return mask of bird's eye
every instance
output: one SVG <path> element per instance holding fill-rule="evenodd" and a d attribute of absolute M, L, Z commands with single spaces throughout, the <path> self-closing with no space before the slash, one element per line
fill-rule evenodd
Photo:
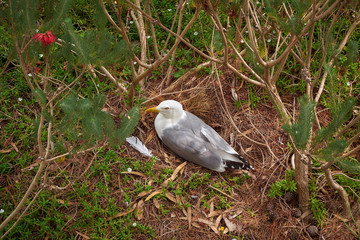
<path fill-rule="evenodd" d="M 166 107 L 163 109 L 168 110 L 169 110 L 169 107 Z"/>

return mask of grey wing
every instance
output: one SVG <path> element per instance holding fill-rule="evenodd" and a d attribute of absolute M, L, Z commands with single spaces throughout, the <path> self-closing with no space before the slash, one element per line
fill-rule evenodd
<path fill-rule="evenodd" d="M 162 138 L 163 143 L 173 151 L 181 157 L 189 161 L 207 168 L 216 171 L 221 172 L 225 171 L 225 165 L 223 161 L 215 149 L 206 141 L 202 137 L 196 136 L 192 131 L 184 131 L 180 129 L 173 128 L 169 128 L 164 130 Z"/>
<path fill-rule="evenodd" d="M 224 151 L 230 154 L 234 154 L 238 155 L 238 153 L 220 136 L 216 131 L 193 114 L 187 112 L 187 114 L 193 123 L 193 129 L 197 129 L 196 133 L 214 146 L 214 148 Z"/>

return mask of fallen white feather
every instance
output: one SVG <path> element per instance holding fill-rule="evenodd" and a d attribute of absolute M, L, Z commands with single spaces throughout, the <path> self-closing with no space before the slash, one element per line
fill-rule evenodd
<path fill-rule="evenodd" d="M 152 157 L 151 151 L 142 143 L 140 139 L 134 136 L 132 136 L 127 138 L 126 139 L 126 140 L 131 146 L 142 154 L 149 157 Z"/>

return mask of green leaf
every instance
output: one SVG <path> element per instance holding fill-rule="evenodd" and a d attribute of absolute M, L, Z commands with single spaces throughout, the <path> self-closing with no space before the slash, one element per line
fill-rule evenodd
<path fill-rule="evenodd" d="M 299 98 L 300 106 L 300 111 L 298 121 L 290 125 L 287 124 L 283 126 L 283 129 L 291 135 L 294 139 L 295 144 L 297 148 L 301 149 L 305 149 L 306 145 L 309 140 L 311 136 L 311 130 L 313 123 L 315 115 L 314 110 L 316 105 L 316 101 L 309 101 L 309 97 L 307 95 L 303 95 L 305 96 Z"/>
<path fill-rule="evenodd" d="M 40 120 L 37 118 L 36 117 L 33 121 L 34 130 L 31 136 L 33 140 L 37 139 L 38 131 L 40 124 Z"/>
<path fill-rule="evenodd" d="M 99 29 L 104 29 L 108 20 L 103 10 L 101 4 L 100 6 L 99 1 L 94 1 L 95 14 L 94 19 L 95 17 L 95 26 Z"/>
<path fill-rule="evenodd" d="M 40 104 L 45 105 L 47 104 L 47 100 L 46 95 L 41 89 L 37 88 L 35 89 L 34 89 L 33 93 L 35 97 L 40 103 Z"/>
<path fill-rule="evenodd" d="M 44 117 L 47 122 L 53 122 L 54 121 L 54 117 L 52 116 L 51 115 L 47 110 L 43 110 L 45 111 L 42 113 L 44 113 Z"/>
<path fill-rule="evenodd" d="M 216 31 L 214 34 L 214 47 L 216 51 L 219 51 L 223 49 L 224 45 L 222 38 L 220 33 Z"/>
<path fill-rule="evenodd" d="M 74 94 L 72 94 L 70 95 L 60 102 L 59 107 L 63 110 L 65 114 L 73 114 L 75 111 L 75 107 L 77 104 L 77 96 Z"/>
<path fill-rule="evenodd" d="M 82 119 L 82 122 L 83 130 L 87 137 L 91 139 L 92 139 L 93 135 L 95 139 L 100 140 L 103 138 L 103 131 L 102 116 L 96 115 L 95 114 L 93 115 L 87 116 Z"/>
<path fill-rule="evenodd" d="M 335 107 L 338 103 L 336 102 L 340 100 L 336 94 L 338 91 L 336 87 L 336 77 L 337 75 L 336 70 L 331 64 L 327 63 L 325 64 L 324 65 L 324 71 L 325 71 L 327 75 L 327 79 L 329 87 L 328 86 L 330 101 L 330 109 Z"/>
<path fill-rule="evenodd" d="M 84 64 L 88 64 L 90 63 L 89 50 L 87 46 L 86 42 L 84 42 L 82 38 L 77 35 L 74 30 L 70 18 L 66 18 L 64 22 L 67 33 L 71 42 L 67 42 L 66 44 L 71 45 L 74 49 L 77 55 L 80 59 L 80 61 Z"/>
<path fill-rule="evenodd" d="M 346 101 L 340 104 L 336 107 L 332 108 L 332 115 L 333 119 L 327 127 L 322 129 L 318 131 L 316 138 L 317 141 L 325 141 L 330 140 L 331 137 L 337 132 L 344 122 L 348 120 L 352 114 L 352 110 L 356 102 L 352 99 L 347 99 Z"/>
<path fill-rule="evenodd" d="M 64 19 L 70 8 L 72 0 L 62 0 L 55 4 L 54 5 L 54 1 L 50 1 L 52 6 L 49 12 L 48 16 L 51 16 L 51 19 L 47 21 L 45 25 L 41 28 L 45 30 L 45 31 L 49 30 L 53 30 L 57 28 L 62 22 L 63 24 Z"/>
<path fill-rule="evenodd" d="M 355 159 L 351 159 L 351 158 L 349 159 L 344 159 L 337 162 L 337 165 L 342 169 L 352 173 L 359 174 L 360 174 L 360 162 Z"/>
<path fill-rule="evenodd" d="M 293 11 L 294 9 L 294 14 L 299 17 L 302 18 L 304 14 L 308 9 L 312 2 L 308 0 L 292 0 L 291 3 Z"/>
<path fill-rule="evenodd" d="M 91 111 L 94 107 L 93 102 L 91 99 L 87 98 L 85 99 L 80 99 L 78 100 L 76 105 L 75 105 L 77 109 L 77 111 L 82 112 L 84 114 Z"/>
<path fill-rule="evenodd" d="M 247 59 L 251 64 L 251 65 L 256 73 L 260 75 L 264 73 L 264 67 L 260 64 L 259 64 L 257 59 L 253 51 L 246 45 L 247 52 L 246 50 L 245 55 Z M 261 48 L 264 50 L 265 50 L 265 48 Z"/>
<path fill-rule="evenodd" d="M 116 132 L 116 127 L 114 122 L 110 114 L 106 113 L 106 115 L 104 119 L 104 132 L 107 137 L 108 137 L 110 142 L 114 142 L 115 141 L 114 136 L 114 132 Z"/>
<path fill-rule="evenodd" d="M 25 1 L 20 1 L 22 2 L 20 6 L 22 9 L 20 10 L 24 12 L 24 21 L 21 22 L 23 27 L 24 32 L 34 29 L 35 29 L 36 23 L 36 19 L 35 15 L 37 14 L 37 6 L 36 1 L 32 0 L 29 0 Z"/>
<path fill-rule="evenodd" d="M 288 32 L 292 33 L 296 35 L 299 35 L 301 32 L 304 25 L 303 26 L 303 22 L 301 18 L 302 17 L 295 16 L 291 16 L 287 21 L 283 21 L 279 22 L 279 24 L 282 30 Z"/>
<path fill-rule="evenodd" d="M 181 77 L 187 70 L 186 69 L 182 69 L 178 71 L 177 71 L 174 73 L 173 74 L 174 77 L 177 78 Z"/>
<path fill-rule="evenodd" d="M 346 51 L 347 61 L 346 60 L 345 64 L 348 65 L 352 63 L 355 62 L 359 55 L 359 43 L 356 41 L 349 41 L 347 47 Z"/>
<path fill-rule="evenodd" d="M 140 118 L 140 110 L 138 106 L 135 106 L 125 115 L 121 123 L 120 128 L 116 131 L 114 136 L 113 137 L 114 141 L 115 139 L 115 143 L 120 143 L 124 141 L 126 137 L 130 136 L 131 134 L 134 130 Z"/>
<path fill-rule="evenodd" d="M 139 107 L 132 108 L 125 116 L 119 128 L 117 129 L 113 120 L 110 114 L 102 110 L 103 107 L 106 101 L 106 96 L 100 94 L 91 98 L 79 99 L 75 94 L 71 94 L 60 103 L 60 107 L 64 111 L 65 115 L 58 126 L 64 131 L 75 137 L 79 136 L 77 130 L 81 130 L 83 134 L 83 139 L 88 143 L 92 143 L 98 140 L 103 140 L 105 135 L 107 137 L 110 143 L 115 144 L 121 143 L 127 137 L 132 133 L 140 118 L 140 114 Z"/>
<path fill-rule="evenodd" d="M 82 64 L 86 64 L 91 63 L 95 65 L 107 65 L 117 63 L 124 63 L 132 57 L 132 53 L 124 40 L 117 41 L 115 37 L 109 32 L 105 28 L 100 31 L 98 30 L 89 30 L 85 32 L 81 36 L 75 32 L 71 23 L 71 19 L 65 19 L 65 31 L 66 33 L 63 37 L 65 42 L 65 46 L 63 52 L 64 57 L 67 58 L 70 53 L 69 50 L 73 50 L 75 52 L 78 59 Z"/>
<path fill-rule="evenodd" d="M 106 102 L 106 96 L 104 95 L 100 94 L 94 97 L 94 108 L 102 109 L 102 108 Z"/>
<path fill-rule="evenodd" d="M 329 143 L 325 148 L 320 151 L 320 157 L 325 160 L 330 162 L 334 162 L 338 160 L 337 158 L 339 157 L 341 153 L 343 153 L 346 148 L 348 145 L 347 141 L 343 139 L 336 139 Z"/>

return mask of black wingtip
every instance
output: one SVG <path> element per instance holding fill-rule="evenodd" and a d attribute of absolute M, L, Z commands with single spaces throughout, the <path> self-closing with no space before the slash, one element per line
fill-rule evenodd
<path fill-rule="evenodd" d="M 226 168 L 233 169 L 241 169 L 243 170 L 250 169 L 254 170 L 254 167 L 249 164 L 242 156 L 238 155 L 239 156 L 235 156 L 240 160 L 239 162 L 230 160 L 225 160 Z"/>

